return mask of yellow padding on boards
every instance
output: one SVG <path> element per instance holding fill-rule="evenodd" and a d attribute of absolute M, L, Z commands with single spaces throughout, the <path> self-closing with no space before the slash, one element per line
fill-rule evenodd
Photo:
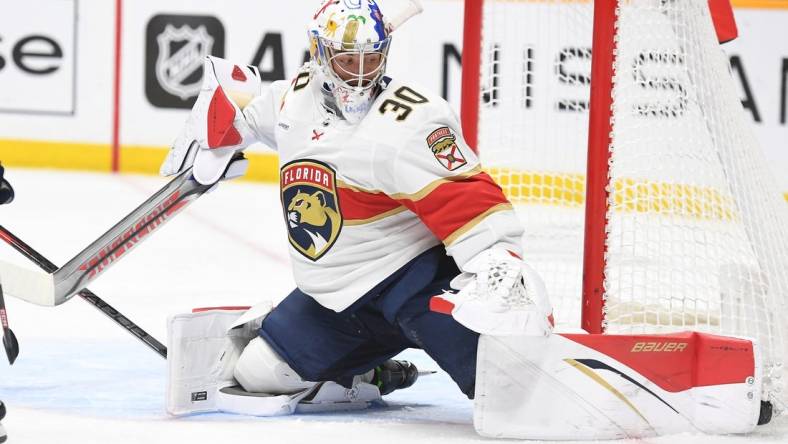
<path fill-rule="evenodd" d="M 0 161 L 6 167 L 31 167 L 94 171 L 111 171 L 111 150 L 108 144 L 93 144 L 66 142 L 36 141 L 24 140 L 0 140 Z"/>
<path fill-rule="evenodd" d="M 723 220 L 728 221 L 737 218 L 734 202 L 731 196 L 722 194 L 717 190 L 711 188 L 692 185 L 629 179 L 621 179 L 614 182 L 613 201 L 612 209 L 616 211 L 646 213 L 681 216 L 709 220 Z"/>
<path fill-rule="evenodd" d="M 618 211 L 662 214 L 710 220 L 731 220 L 737 217 L 734 203 L 732 197 L 712 188 L 693 185 L 629 179 L 619 179 L 613 185 L 613 209 Z M 585 205 L 585 176 L 581 174 L 566 174 L 543 172 L 532 172 L 496 167 L 487 170 L 504 191 L 513 204 L 546 205 L 577 208 Z M 788 202 L 788 193 L 784 193 L 783 197 Z"/>
<path fill-rule="evenodd" d="M 17 140 L 0 140 L 0 162 L 7 167 L 29 167 L 111 172 L 112 150 L 110 144 L 90 144 L 84 143 Z M 168 147 L 134 146 L 122 146 L 120 154 L 120 173 L 158 174 L 159 168 L 168 151 Z M 246 156 L 250 162 L 249 170 L 242 180 L 258 182 L 274 183 L 278 182 L 278 155 L 270 153 L 246 152 Z"/>
<path fill-rule="evenodd" d="M 731 3 L 734 8 L 741 8 L 764 9 L 788 9 L 788 0 L 732 0 Z"/>
<path fill-rule="evenodd" d="M 584 205 L 585 199 L 585 176 L 581 174 L 565 174 L 538 172 L 527 172 L 504 168 L 496 167 L 487 169 L 488 173 L 500 185 L 511 202 L 517 204 L 541 204 L 578 207 Z"/>
<path fill-rule="evenodd" d="M 159 168 L 167 153 L 168 148 L 137 146 L 123 146 L 121 149 L 120 172 L 151 174 L 158 174 Z M 257 182 L 274 183 L 278 182 L 278 155 L 271 153 L 245 152 L 245 156 L 249 159 L 249 169 L 247 173 L 241 180 Z"/>
<path fill-rule="evenodd" d="M 732 204 L 729 199 L 710 189 L 689 185 L 625 180 L 615 183 L 615 189 L 624 192 L 614 195 L 616 204 L 626 211 L 672 212 L 678 214 L 706 218 L 730 219 L 733 215 Z M 111 168 L 111 148 L 108 144 L 38 141 L 6 139 L 0 141 L 0 162 L 7 167 L 30 167 L 109 172 Z M 516 204 L 540 204 L 573 207 L 582 207 L 585 201 L 585 176 L 581 174 L 564 174 L 537 172 L 528 172 L 505 168 L 491 168 L 487 171 L 501 186 L 511 201 Z M 169 149 L 165 147 L 135 146 L 122 146 L 120 160 L 120 171 L 126 173 L 158 174 L 159 167 Z M 250 162 L 249 172 L 242 180 L 255 182 L 278 183 L 278 156 L 274 153 L 246 152 Z M 783 196 L 788 202 L 788 191 Z"/>

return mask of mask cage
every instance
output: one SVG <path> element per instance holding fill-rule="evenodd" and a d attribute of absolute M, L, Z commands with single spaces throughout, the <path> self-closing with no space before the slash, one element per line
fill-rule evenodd
<path fill-rule="evenodd" d="M 326 73 L 336 85 L 355 90 L 366 90 L 374 86 L 384 74 L 388 58 L 391 37 L 376 42 L 358 43 L 350 43 L 326 39 L 318 36 L 315 40 L 316 44 L 316 58 Z M 340 67 L 346 75 L 346 81 L 335 69 L 335 63 L 332 63 L 338 56 L 349 54 L 358 54 L 358 73 Z M 366 55 L 375 54 L 381 55 L 379 61 L 374 69 L 365 72 Z"/>

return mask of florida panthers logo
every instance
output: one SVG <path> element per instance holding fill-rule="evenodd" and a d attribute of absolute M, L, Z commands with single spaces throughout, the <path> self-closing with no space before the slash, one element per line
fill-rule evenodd
<path fill-rule="evenodd" d="M 335 184 L 335 171 L 325 164 L 312 160 L 297 160 L 282 167 L 280 179 L 282 204 L 291 245 L 303 255 L 315 262 L 326 253 L 336 241 L 342 228 L 342 219 Z"/>
<path fill-rule="evenodd" d="M 454 171 L 467 164 L 467 161 L 456 141 L 457 137 L 451 129 L 447 127 L 441 127 L 431 133 L 427 138 L 427 143 L 433 153 L 440 164 L 450 171 Z"/>

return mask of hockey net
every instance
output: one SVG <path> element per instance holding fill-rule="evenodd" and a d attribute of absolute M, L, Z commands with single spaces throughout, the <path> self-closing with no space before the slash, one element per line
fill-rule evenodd
<path fill-rule="evenodd" d="M 729 72 L 728 60 L 717 41 L 706 0 L 597 0 L 597 21 L 603 21 L 599 10 L 609 15 L 607 26 L 594 25 L 595 3 L 589 0 L 466 0 L 465 49 L 463 96 L 463 123 L 468 140 L 476 142 L 482 161 L 516 206 L 525 228 L 524 248 L 527 259 L 546 280 L 560 330 L 583 328 L 591 332 L 648 333 L 694 330 L 758 338 L 764 352 L 766 393 L 784 406 L 783 380 L 788 316 L 788 206 L 779 192 L 750 128 Z M 591 112 L 592 46 L 594 50 L 594 95 L 597 105 Z M 588 158 L 593 162 L 589 175 L 589 209 L 586 213 L 586 179 Z M 479 59 L 474 61 L 473 39 L 480 41 Z M 589 116 L 593 135 L 589 143 Z M 584 250 L 589 257 L 584 271 Z"/>

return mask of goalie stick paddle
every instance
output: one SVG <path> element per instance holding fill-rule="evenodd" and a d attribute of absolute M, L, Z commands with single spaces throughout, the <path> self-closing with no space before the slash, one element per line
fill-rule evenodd
<path fill-rule="evenodd" d="M 77 293 L 80 297 L 95 307 L 114 322 L 122 327 L 166 360 L 167 354 L 167 347 L 160 342 L 91 291 L 86 288 Z M 0 224 L 0 237 L 7 243 L 42 269 L 48 273 L 56 271 L 58 267 L 3 226 Z M 4 308 L 2 314 L 4 330 L 7 324 Z M 13 339 L 13 344 L 17 343 L 12 331 L 10 334 Z M 7 340 L 4 335 L 4 346 Z M 8 353 L 8 345 L 5 349 Z M 18 344 L 16 348 L 18 354 Z"/>
<path fill-rule="evenodd" d="M 205 185 L 201 184 L 192 178 L 190 167 L 173 179 L 166 185 L 54 273 L 54 297 L 52 305 L 58 305 L 66 301 L 96 278 L 143 241 L 150 235 L 197 198 L 212 188 L 215 184 Z"/>
<path fill-rule="evenodd" d="M 0 275 L 11 282 L 9 294 L 31 303 L 47 306 L 55 306 L 67 301 L 77 293 L 118 324 L 137 337 L 166 359 L 167 348 L 93 293 L 86 289 L 87 285 L 190 203 L 212 188 L 217 184 L 201 184 L 192 178 L 192 168 L 190 167 L 180 173 L 166 185 L 87 247 L 62 267 L 57 267 L 0 225 L 0 236 L 47 272 L 37 273 L 0 260 Z M 236 153 L 226 170 L 225 175 L 236 164 L 244 168 L 246 161 L 242 153 Z"/>
<path fill-rule="evenodd" d="M 420 0 L 409 0 L 407 6 L 398 14 L 392 19 L 388 22 L 389 32 L 393 32 L 401 26 L 410 19 L 415 16 L 423 12 L 423 6 Z"/>
<path fill-rule="evenodd" d="M 7 294 L 38 305 L 49 306 L 59 305 L 67 301 L 138 245 L 190 203 L 215 186 L 215 184 L 204 185 L 193 179 L 191 167 L 178 174 L 166 185 L 97 239 L 63 266 L 50 273 L 38 273 L 4 261 L 0 261 L 0 276 L 4 276 Z M 234 161 L 246 161 L 239 152 Z"/>
<path fill-rule="evenodd" d="M 19 345 L 15 335 L 9 326 L 5 304 L 2 291 L 2 286 L 0 282 L 0 320 L 2 321 L 3 335 L 3 345 L 10 365 L 13 365 L 19 353 Z"/>

